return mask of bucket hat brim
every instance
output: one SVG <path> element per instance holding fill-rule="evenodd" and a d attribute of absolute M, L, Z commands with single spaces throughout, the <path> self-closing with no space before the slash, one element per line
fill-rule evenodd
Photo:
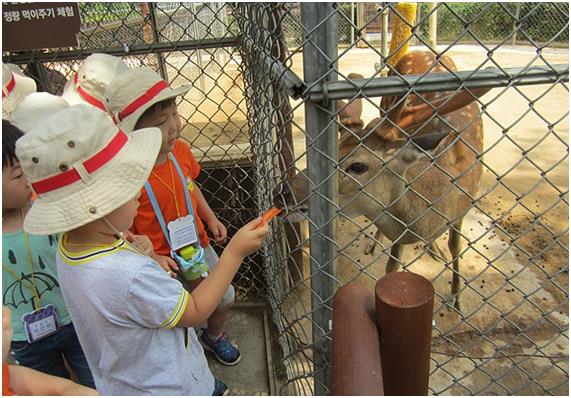
<path fill-rule="evenodd" d="M 134 112 L 126 117 L 125 119 L 120 121 L 118 125 L 122 130 L 128 133 L 132 132 L 141 116 L 150 108 L 155 104 L 163 101 L 178 97 L 178 96 L 186 94 L 192 87 L 189 85 L 181 85 L 180 87 L 174 88 L 167 87 L 148 102 L 143 105 Z"/>
<path fill-rule="evenodd" d="M 58 195 L 51 198 L 42 198 L 34 203 L 24 219 L 24 229 L 29 233 L 41 235 L 60 233 L 72 230 L 104 217 L 132 199 L 139 193 L 147 180 L 155 163 L 161 144 L 162 136 L 159 128 L 147 128 L 133 132 L 119 154 L 109 162 L 109 166 L 100 171 L 96 171 L 92 176 L 93 180 L 89 185 L 80 180 L 68 186 L 59 189 Z M 79 189 L 77 184 L 84 184 Z"/>

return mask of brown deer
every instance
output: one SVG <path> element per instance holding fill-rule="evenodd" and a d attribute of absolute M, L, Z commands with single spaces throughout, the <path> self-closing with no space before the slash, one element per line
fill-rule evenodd
<path fill-rule="evenodd" d="M 346 104 L 342 101 L 338 103 L 340 123 L 338 182 L 340 210 L 346 215 L 352 217 L 364 215 L 374 222 L 380 232 L 393 242 L 386 268 L 386 273 L 398 270 L 403 245 L 419 242 L 432 246 L 436 239 L 449 229 L 448 247 L 452 255 L 453 272 L 451 288 L 455 308 L 459 310 L 461 231 L 463 218 L 470 209 L 482 174 L 483 125 L 479 107 L 474 101 L 490 89 L 422 94 L 410 94 L 400 97 L 383 97 L 380 106 L 381 118 L 375 118 L 363 129 L 361 98 Z M 432 52 L 416 51 L 404 56 L 389 75 L 421 75 L 434 72 L 456 71 L 456 66 L 448 56 L 441 56 L 439 62 Z M 306 200 L 309 194 L 307 178 L 303 170 L 289 182 L 293 196 L 285 200 L 292 204 L 292 210 L 306 210 Z M 353 80 L 358 75 L 349 75 Z"/>

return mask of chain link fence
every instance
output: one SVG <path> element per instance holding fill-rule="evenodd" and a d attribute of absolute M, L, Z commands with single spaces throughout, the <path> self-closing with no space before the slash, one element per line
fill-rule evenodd
<path fill-rule="evenodd" d="M 564 4 L 526 4 L 517 12 L 512 5 L 438 3 L 438 32 L 445 31 L 444 19 L 457 19 L 461 29 L 438 37 L 438 59 L 452 58 L 459 71 L 445 66 L 420 71 L 422 78 L 405 79 L 403 69 L 389 71 L 390 78 L 381 78 L 389 54 L 382 54 L 377 38 L 369 34 L 385 11 L 391 24 L 399 19 L 394 4 L 366 4 L 369 15 L 359 20 L 344 4 L 278 4 L 238 6 L 248 108 L 255 121 L 251 131 L 261 181 L 257 191 L 262 208 L 270 207 L 276 200 L 284 202 L 290 217 L 275 224 L 273 239 L 267 246 L 265 272 L 270 302 L 282 352 L 281 394 L 325 394 L 329 392 L 331 298 L 338 286 L 356 282 L 372 288 L 388 264 L 429 277 L 437 290 L 429 393 L 437 395 L 474 395 L 497 394 L 564 395 L 568 393 L 568 51 L 548 47 L 567 40 L 569 27 Z M 419 111 L 422 105 L 435 108 L 420 124 L 402 128 L 394 118 L 407 96 Z M 439 96 L 459 94 L 467 88 L 475 103 L 448 115 L 435 112 Z M 420 3 L 411 51 L 429 49 L 424 27 L 428 20 L 425 4 Z M 387 130 L 385 123 L 396 123 L 400 145 L 372 137 Z M 409 156 L 419 156 L 426 162 L 413 176 L 401 174 Z M 552 29 L 533 31 L 528 23 L 551 14 Z M 421 136 L 438 132 L 445 145 L 424 148 Z M 456 309 L 450 290 L 456 273 L 461 307 Z M 423 230 L 421 226 L 433 212 L 444 218 Z M 422 199 L 402 206 L 408 191 Z M 506 16 L 502 27 L 491 16 L 501 10 Z M 294 224 L 295 213 L 305 213 L 307 223 Z M 361 100 L 362 112 L 357 118 L 353 105 Z M 357 32 L 348 42 L 344 26 Z M 478 87 L 496 87 L 480 97 Z M 432 191 L 422 182 L 425 178 L 438 186 Z M 461 168 L 453 171 L 443 164 L 448 161 Z M 290 74 L 304 77 L 304 86 Z M 428 72 L 448 72 L 445 78 Z M 517 48 L 510 47 L 515 33 L 516 40 Z M 387 199 L 385 191 L 398 192 Z"/>
<path fill-rule="evenodd" d="M 203 167 L 199 182 L 209 203 L 220 219 L 228 228 L 230 237 L 243 224 L 259 213 L 252 193 L 255 185 L 249 140 L 249 132 L 240 59 L 237 49 L 237 25 L 231 14 L 231 8 L 222 3 L 79 3 L 82 25 L 77 48 L 63 48 L 21 53 L 3 53 L 3 61 L 18 63 L 27 73 L 37 78 L 39 87 L 54 94 L 61 94 L 65 83 L 79 67 L 83 59 L 93 52 L 105 52 L 121 57 L 130 67 L 147 66 L 157 71 L 172 85 L 191 84 L 194 88 L 178 100 L 178 110 L 183 120 L 182 138 L 189 142 L 197 159 Z M 255 255 L 246 262 L 235 279 L 238 301 L 247 298 L 259 299 L 264 297 L 264 283 L 260 269 L 262 258 Z M 215 245 L 216 250 L 220 252 L 223 248 Z"/>
<path fill-rule="evenodd" d="M 262 251 L 245 262 L 235 280 L 239 300 L 265 299 L 270 305 L 278 351 L 274 354 L 280 395 L 327 394 L 330 383 L 331 298 L 338 287 L 353 282 L 372 287 L 391 258 L 401 270 L 419 273 L 432 281 L 436 291 L 430 384 L 431 395 L 480 395 L 491 394 L 568 395 L 568 51 L 565 47 L 568 40 L 568 3 L 437 3 L 438 58 L 451 57 L 459 71 L 443 66 L 421 72 L 422 78 L 411 79 L 389 68 L 389 79 L 381 76 L 389 55 L 380 44 L 384 13 L 390 33 L 398 18 L 394 3 L 157 3 L 80 3 L 82 26 L 78 47 L 3 54 L 3 61 L 16 63 L 37 79 L 41 88 L 57 94 L 85 57 L 96 51 L 120 56 L 131 66 L 146 65 L 156 70 L 172 84 L 191 83 L 194 88 L 177 104 L 184 126 L 182 133 L 204 168 L 199 182 L 211 207 L 232 233 L 276 201 L 283 201 L 289 217 L 276 220 Z M 400 198 L 382 199 L 378 177 L 399 174 L 399 166 L 417 157 L 425 158 L 428 166 L 412 181 L 397 177 L 425 201 L 407 220 L 391 210 Z M 392 107 L 404 104 L 407 94 L 414 105 L 433 104 L 433 113 L 419 125 L 394 130 L 407 144 L 387 152 L 373 137 L 377 128 L 392 122 L 399 126 Z M 462 89 L 477 97 L 460 122 L 437 112 L 439 94 L 460 94 Z M 428 6 L 419 2 L 411 50 L 428 50 Z M 437 213 L 452 229 L 427 236 L 415 229 L 428 214 Z M 414 184 L 439 169 L 447 187 L 437 195 L 427 194 Z M 472 162 L 457 175 L 438 161 L 444 158 L 456 165 L 449 155 L 459 145 Z M 426 144 L 409 136 L 443 131 L 446 145 L 425 149 Z M 469 194 L 469 204 L 461 214 L 449 215 L 451 192 Z M 403 247 L 386 227 L 389 218 L 417 240 Z M 454 262 L 458 262 L 460 309 L 454 308 L 451 290 Z M 466 136 L 481 118 L 483 125 L 481 146 Z M 478 190 L 468 191 L 462 179 L 479 169 Z M 449 232 L 461 242 L 457 252 L 449 251 Z M 365 181 L 357 176 L 370 167 L 375 173 Z M 301 223 L 293 218 L 306 207 L 310 209 Z M 358 129 L 357 119 L 367 123 L 381 117 L 366 129 Z M 351 104 L 363 104 L 359 118 Z M 478 87 L 494 88 L 478 97 Z M 356 155 L 360 161 L 346 163 Z"/>

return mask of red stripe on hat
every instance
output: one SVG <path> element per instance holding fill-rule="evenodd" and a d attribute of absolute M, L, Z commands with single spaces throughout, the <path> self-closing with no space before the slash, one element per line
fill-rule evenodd
<path fill-rule="evenodd" d="M 112 160 L 125 144 L 128 140 L 128 136 L 123 131 L 119 130 L 115 137 L 110 141 L 106 147 L 83 163 L 86 170 L 91 174 Z M 32 187 L 36 194 L 43 194 L 63 187 L 71 184 L 81 179 L 80 175 L 75 168 L 73 168 L 64 172 L 42 180 L 32 183 Z"/>
<path fill-rule="evenodd" d="M 133 113 L 142 106 L 151 100 L 162 91 L 167 88 L 168 88 L 168 84 L 162 80 L 153 86 L 142 95 L 136 99 L 123 109 L 119 114 L 119 121 L 123 120 L 127 117 Z"/>
<path fill-rule="evenodd" d="M 7 85 L 5 90 L 6 90 L 8 94 L 10 94 L 15 86 L 15 78 L 13 73 L 11 73 L 11 79 L 9 83 Z M 3 89 L 2 94 L 2 98 L 6 97 L 7 93 L 6 95 Z"/>
<path fill-rule="evenodd" d="M 78 93 L 85 101 L 98 108 L 106 112 L 105 106 L 104 106 L 103 102 L 92 96 L 84 89 L 79 85 L 78 78 L 78 73 L 75 73 L 74 78 L 74 85 Z"/>

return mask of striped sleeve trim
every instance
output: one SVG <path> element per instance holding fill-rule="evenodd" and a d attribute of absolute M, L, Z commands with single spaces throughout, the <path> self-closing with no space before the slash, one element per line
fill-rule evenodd
<path fill-rule="evenodd" d="M 171 314 L 168 319 L 163 322 L 160 327 L 169 329 L 175 327 L 179 321 L 183 314 L 187 306 L 189 297 L 189 293 L 183 288 L 176 307 Z"/>

